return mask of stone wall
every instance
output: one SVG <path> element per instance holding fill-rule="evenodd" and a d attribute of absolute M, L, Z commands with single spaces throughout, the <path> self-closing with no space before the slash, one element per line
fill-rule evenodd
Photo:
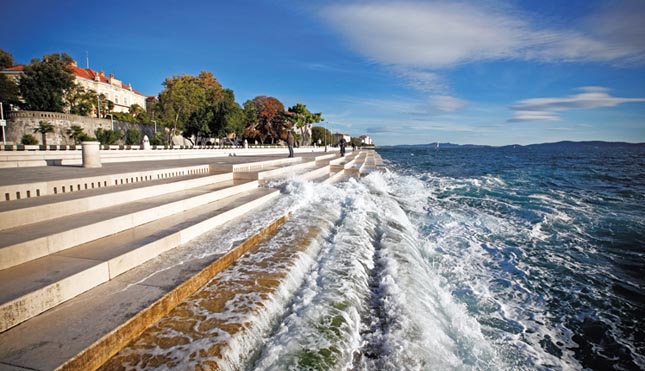
<path fill-rule="evenodd" d="M 7 125 L 5 129 L 7 144 L 20 144 L 21 137 L 25 134 L 32 134 L 42 145 L 42 135 L 39 133 L 34 133 L 34 129 L 39 127 L 39 121 L 46 121 L 50 123 L 54 126 L 54 131 L 47 134 L 47 145 L 70 145 L 74 144 L 72 139 L 69 138 L 66 133 L 67 129 L 74 125 L 82 127 L 87 134 L 93 137 L 96 129 L 101 128 L 108 130 L 112 128 L 112 123 L 110 119 L 104 119 L 51 112 L 29 111 L 11 111 L 6 113 Z M 152 138 L 154 134 L 154 126 L 129 123 L 114 120 L 114 130 L 118 130 L 125 134 L 128 129 L 138 129 L 142 134 Z"/>

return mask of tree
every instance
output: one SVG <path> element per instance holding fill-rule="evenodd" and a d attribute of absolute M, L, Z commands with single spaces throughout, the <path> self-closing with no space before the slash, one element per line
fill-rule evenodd
<path fill-rule="evenodd" d="M 184 128 L 182 135 L 186 137 L 190 137 L 194 135 L 197 137 L 210 137 L 212 132 L 211 127 L 214 126 L 214 122 L 215 114 L 212 107 L 206 107 L 201 108 L 192 114 L 188 120 Z"/>
<path fill-rule="evenodd" d="M 42 62 L 37 59 L 33 59 L 29 65 L 25 66 L 23 75 L 20 80 L 19 87 L 20 93 L 24 99 L 26 108 L 32 110 L 60 112 L 64 112 L 65 108 L 65 93 L 74 87 L 74 78 L 69 66 L 73 60 L 68 55 L 63 53 L 44 56 Z"/>
<path fill-rule="evenodd" d="M 20 105 L 19 94 L 19 89 L 17 84 L 12 81 L 3 74 L 0 74 L 0 102 L 6 105 L 12 104 L 15 105 Z M 15 64 L 14 63 L 13 56 L 9 53 L 1 49 L 0 50 L 0 70 L 11 67 Z"/>
<path fill-rule="evenodd" d="M 39 127 L 35 128 L 34 128 L 33 132 L 36 133 L 41 133 L 43 145 L 46 146 L 47 144 L 46 138 L 46 134 L 54 131 L 54 128 L 52 124 L 46 121 L 40 121 L 39 123 Z"/>
<path fill-rule="evenodd" d="M 300 132 L 302 134 L 303 144 L 306 145 L 311 145 L 311 139 L 309 136 L 309 132 L 306 127 L 311 124 L 316 123 L 323 121 L 322 113 L 313 113 L 308 110 L 305 104 L 298 103 L 294 106 L 289 108 L 288 111 L 290 114 L 288 116 L 289 121 L 293 123 L 293 124 L 297 129 L 301 129 Z"/>
<path fill-rule="evenodd" d="M 272 141 L 280 137 L 287 123 L 284 112 L 284 105 L 277 99 L 273 97 L 263 96 L 258 96 L 249 103 L 245 103 L 245 116 L 246 126 L 244 130 L 244 135 L 251 138 L 259 138 L 263 144 L 267 137 L 271 137 Z M 246 107 L 251 104 L 254 108 Z"/>
<path fill-rule="evenodd" d="M 65 98 L 69 109 L 69 113 L 72 114 L 84 116 L 90 116 L 96 108 L 98 103 L 97 103 L 99 99 L 93 90 L 85 90 L 81 85 L 75 85 L 65 92 Z M 103 105 L 107 106 L 105 101 Z"/>
<path fill-rule="evenodd" d="M 75 125 L 72 125 L 71 127 L 66 130 L 66 135 L 67 134 L 69 138 L 73 140 L 75 144 L 79 144 L 83 141 L 88 141 L 89 137 L 85 132 L 84 134 L 84 129 L 79 126 Z"/>
<path fill-rule="evenodd" d="M 8 52 L 2 49 L 0 49 L 0 69 L 3 69 L 8 68 L 14 66 L 14 60 L 12 55 Z"/>
<path fill-rule="evenodd" d="M 257 112 L 254 104 L 252 100 L 247 100 L 243 106 L 243 121 L 244 125 L 243 136 L 249 138 L 257 138 L 259 135 L 259 130 L 257 130 L 258 121 Z"/>
<path fill-rule="evenodd" d="M 224 89 L 219 100 L 210 103 L 200 108 L 192 114 L 184 128 L 183 135 L 189 137 L 193 135 L 200 137 L 209 137 L 213 136 L 222 137 L 234 133 L 236 137 L 241 136 L 244 126 L 244 114 L 242 108 L 235 101 L 235 97 L 233 91 L 229 89 Z"/>
<path fill-rule="evenodd" d="M 167 78 L 163 83 L 164 89 L 159 95 L 159 106 L 162 112 L 164 122 L 172 124 L 175 132 L 183 126 L 195 112 L 208 106 L 219 102 L 223 97 L 223 90 L 221 85 L 210 72 L 202 71 L 198 76 L 184 75 Z"/>
<path fill-rule="evenodd" d="M 214 106 L 214 124 L 210 129 L 219 136 L 223 136 L 231 134 L 235 134 L 235 137 L 241 136 L 244 126 L 244 114 L 242 109 L 238 103 L 235 100 L 234 92 L 229 89 L 224 89 L 222 97 Z"/>

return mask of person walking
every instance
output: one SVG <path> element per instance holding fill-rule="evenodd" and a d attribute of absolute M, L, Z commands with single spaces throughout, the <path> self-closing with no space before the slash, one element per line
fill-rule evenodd
<path fill-rule="evenodd" d="M 288 132 L 287 141 L 289 152 L 289 156 L 287 157 L 291 158 L 294 157 L 294 152 L 293 145 L 294 147 L 295 138 L 292 131 L 290 129 Z"/>
<path fill-rule="evenodd" d="M 341 157 L 344 157 L 345 153 L 345 149 L 346 149 L 347 142 L 343 136 L 340 140 L 339 144 L 340 148 L 340 153 Z"/>

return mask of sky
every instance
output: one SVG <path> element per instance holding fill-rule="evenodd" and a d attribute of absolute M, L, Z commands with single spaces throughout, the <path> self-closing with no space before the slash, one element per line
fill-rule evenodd
<path fill-rule="evenodd" d="M 10 52 L 18 64 L 50 53 L 67 52 L 84 68 L 89 60 L 90 68 L 112 74 L 146 95 L 158 95 L 165 77 L 184 74 L 197 75 L 201 70 L 211 71 L 224 87 L 232 89 L 239 104 L 260 95 L 276 96 L 287 107 L 304 102 L 312 112 L 323 112 L 323 125 L 334 132 L 371 136 L 377 145 L 418 144 L 437 142 L 498 145 L 591 140 L 645 142 L 645 1 L 550 0 L 530 1 L 294 1 L 290 0 L 182 1 L 75 1 L 43 1 L 24 0 L 4 2 L 0 33 L 0 48 Z"/>

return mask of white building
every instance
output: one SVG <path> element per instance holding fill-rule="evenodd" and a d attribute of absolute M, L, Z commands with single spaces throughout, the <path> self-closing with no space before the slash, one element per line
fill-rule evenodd
<path fill-rule="evenodd" d="M 335 137 L 336 136 L 338 141 L 339 141 L 343 138 L 345 139 L 347 143 L 350 143 L 351 139 L 351 136 L 349 134 L 339 133 L 335 133 Z"/>
<path fill-rule="evenodd" d="M 366 135 L 362 135 L 360 136 L 361 142 L 362 144 L 367 145 L 372 145 L 373 143 L 371 137 L 370 137 Z"/>
<path fill-rule="evenodd" d="M 89 68 L 79 68 L 74 62 L 71 67 L 77 84 L 84 87 L 87 90 L 92 90 L 99 95 L 102 94 L 114 103 L 114 112 L 128 112 L 131 105 L 136 104 L 143 108 L 142 109 L 146 110 L 146 96 L 132 88 L 131 84 L 125 85 L 122 81 L 115 78 L 111 73 L 107 78 L 102 70 L 97 72 Z"/>
<path fill-rule="evenodd" d="M 146 96 L 132 88 L 131 84 L 126 85 L 121 81 L 115 78 L 111 73 L 107 78 L 102 70 L 97 72 L 89 68 L 79 68 L 75 61 L 70 67 L 75 79 L 76 84 L 81 86 L 86 90 L 91 90 L 99 95 L 103 94 L 106 98 L 114 103 L 113 112 L 128 112 L 131 105 L 137 104 L 146 110 Z M 19 78 L 24 72 L 24 65 L 18 65 L 1 71 L 6 76 L 17 82 Z"/>

